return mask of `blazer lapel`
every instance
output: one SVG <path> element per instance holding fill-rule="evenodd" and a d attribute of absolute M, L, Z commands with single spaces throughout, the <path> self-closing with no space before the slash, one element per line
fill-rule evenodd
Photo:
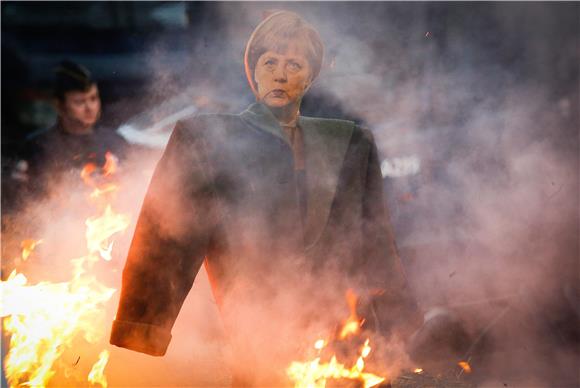
<path fill-rule="evenodd" d="M 354 128 L 354 123 L 349 121 L 312 118 L 300 116 L 297 124 L 302 128 L 305 150 L 307 185 L 307 216 L 305 228 L 305 236 L 306 250 L 315 245 L 322 233 L 326 225 L 334 198 L 343 162 Z M 255 103 L 240 114 L 242 120 L 253 127 L 271 134 L 289 144 L 276 118 L 266 106 L 261 103 Z"/>
<path fill-rule="evenodd" d="M 287 143 L 287 140 L 280 125 L 275 117 L 267 107 L 261 103 L 254 103 L 245 110 L 240 115 L 243 121 L 253 127 L 269 133 L 281 139 Z"/>
<path fill-rule="evenodd" d="M 298 124 L 302 128 L 305 147 L 307 186 L 307 216 L 305 228 L 305 234 L 306 250 L 314 246 L 320 237 L 326 225 L 334 198 L 343 162 L 354 128 L 354 123 L 349 121 L 299 117 Z"/>

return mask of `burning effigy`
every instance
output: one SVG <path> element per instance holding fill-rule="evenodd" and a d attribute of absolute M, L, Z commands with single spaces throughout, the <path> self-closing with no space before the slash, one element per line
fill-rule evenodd
<path fill-rule="evenodd" d="M 204 263 L 234 356 L 231 365 L 235 385 L 274 385 L 284 378 L 284 360 L 296 352 L 297 332 L 316 319 L 306 310 L 338 309 L 344 290 L 351 287 L 372 298 L 373 324 L 377 332 L 408 335 L 420 324 L 421 316 L 411 292 L 397 251 L 384 200 L 378 151 L 371 132 L 352 121 L 301 116 L 299 110 L 302 99 L 322 69 L 324 46 L 317 30 L 295 12 L 282 11 L 269 14 L 256 28 L 248 40 L 244 57 L 247 80 L 257 101 L 239 114 L 202 114 L 178 121 L 153 175 L 139 215 L 124 270 L 118 310 L 111 330 L 111 344 L 154 356 L 165 356 L 172 338 L 172 328 L 197 274 Z M 354 376 L 367 376 L 362 372 L 371 344 L 362 342 L 357 348 L 353 367 L 341 367 Z M 353 317 L 345 327 L 342 337 L 346 338 L 360 323 Z"/>
<path fill-rule="evenodd" d="M 134 39 L 162 35 L 177 55 L 165 55 L 165 51 L 141 51 L 148 66 L 122 66 L 131 72 L 153 68 L 141 82 L 155 95 L 129 101 L 133 109 L 146 111 L 156 140 L 142 143 L 162 148 L 179 120 L 147 194 L 123 278 L 121 293 L 120 272 L 109 273 L 117 282 L 104 282 L 95 269 L 125 260 L 118 238 L 127 219 L 109 199 L 117 193 L 117 185 L 107 179 L 114 175 L 115 160 L 85 166 L 80 178 L 90 187 L 88 217 L 76 205 L 69 208 L 78 227 L 74 235 L 57 224 L 45 233 L 26 233 L 10 242 L 19 249 L 7 256 L 17 265 L 2 274 L 3 382 L 11 386 L 107 385 L 202 385 L 192 364 L 208 353 L 197 326 L 214 327 L 219 310 L 229 342 L 214 339 L 216 331 L 201 333 L 219 352 L 233 346 L 230 365 L 220 361 L 202 373 L 219 374 L 222 384 L 233 370 L 233 385 L 260 385 L 254 378 L 271 371 L 286 386 L 462 387 L 478 380 L 483 386 L 566 386 L 578 380 L 577 4 L 500 5 L 499 3 L 466 8 L 454 4 L 398 4 L 399 3 L 326 5 L 314 2 L 289 5 L 320 25 L 320 34 L 333 43 L 323 48 L 311 29 L 296 38 L 280 14 L 263 16 L 271 22 L 262 24 L 249 41 L 244 60 L 226 54 L 233 46 L 240 53 L 250 24 L 269 5 L 159 2 L 149 8 L 105 4 L 86 13 L 98 24 L 114 26 L 107 12 L 93 12 L 108 7 L 126 17 L 151 9 L 156 23 L 175 23 L 161 34 L 157 24 L 151 33 L 132 35 Z M 42 65 L 48 64 L 47 55 L 61 55 L 36 36 L 37 18 L 20 17 L 14 4 L 3 4 L 7 36 L 18 29 L 28 37 L 23 46 L 42 47 Z M 209 318 L 204 304 L 192 314 L 181 308 L 198 271 L 204 263 L 215 295 L 188 293 L 204 301 L 217 316 Z M 402 346 L 388 341 L 415 330 L 422 315 L 413 300 L 416 297 L 422 309 L 443 310 L 423 323 L 408 359 Z M 213 114 L 228 111 L 248 97 L 239 85 L 239 70 L 244 67 L 257 102 L 240 114 Z M 72 258 L 65 277 L 40 267 L 30 271 L 40 260 L 52 265 L 51 244 L 63 245 L 58 261 Z M 162 360 L 112 347 L 106 349 L 99 339 L 108 338 L 113 309 L 105 320 L 103 311 L 117 306 L 115 296 L 122 295 L 111 340 L 115 345 L 166 358 Z M 68 34 L 75 46 L 92 50 L 97 69 L 109 73 L 110 65 L 97 51 L 115 44 L 76 45 L 77 20 Z M 179 99 L 166 98 L 186 85 L 195 95 L 227 101 L 204 110 L 199 101 L 184 93 Z M 390 209 L 399 248 L 409 275 L 408 283 L 394 247 L 388 211 Z M 13 58 L 8 77 L 23 75 L 20 58 Z M 114 71 L 115 90 L 127 91 L 124 75 Z M 142 103 L 172 105 L 162 115 Z M 183 375 L 156 372 L 169 364 Z M 129 36 L 132 32 L 115 30 L 105 36 Z M 379 205 L 378 197 L 389 200 L 389 209 Z M 172 72 L 182 66 L 189 78 Z M 346 296 L 350 315 L 341 310 Z M 353 122 L 307 116 L 347 118 Z M 131 200 L 139 206 L 143 196 L 135 195 Z M 134 62 L 135 56 L 113 54 Z M 401 357 L 385 357 L 397 350 Z M 132 357 L 147 361 L 123 362 Z"/>

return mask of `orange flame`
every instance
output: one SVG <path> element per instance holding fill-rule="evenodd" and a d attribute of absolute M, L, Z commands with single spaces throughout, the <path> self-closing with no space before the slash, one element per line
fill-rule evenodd
<path fill-rule="evenodd" d="M 104 177 L 105 176 L 109 176 L 113 174 L 117 171 L 118 163 L 118 159 L 115 155 L 108 151 L 107 151 L 105 155 L 105 163 L 103 167 L 102 168 Z"/>
<path fill-rule="evenodd" d="M 109 151 L 105 152 L 105 162 L 103 166 L 99 168 L 98 166 L 93 163 L 87 163 L 81 171 L 80 175 L 84 183 L 88 186 L 95 187 L 95 191 L 91 195 L 93 198 L 116 190 L 118 188 L 114 185 L 109 183 L 99 186 L 92 175 L 99 170 L 101 175 L 104 177 L 111 177 L 118 169 L 118 159 L 114 154 Z"/>
<path fill-rule="evenodd" d="M 104 350 L 99 354 L 99 359 L 93 366 L 88 376 L 87 381 L 93 384 L 98 384 L 105 388 L 108 386 L 106 377 L 104 374 L 104 369 L 108 361 L 109 357 L 109 351 Z"/>
<path fill-rule="evenodd" d="M 112 242 L 109 242 L 109 237 L 124 230 L 128 227 L 130 221 L 128 216 L 121 214 L 114 213 L 111 208 L 111 206 L 107 206 L 102 216 L 94 218 L 90 218 L 86 220 L 86 235 L 88 251 L 92 254 L 98 253 L 105 261 L 110 261 L 111 259 Z"/>
<path fill-rule="evenodd" d="M 94 186 L 95 184 L 92 177 L 92 174 L 96 171 L 97 167 L 94 163 L 87 163 L 83 168 L 80 175 L 85 184 L 89 186 Z"/>
<path fill-rule="evenodd" d="M 472 371 L 470 364 L 466 361 L 461 361 L 457 364 L 462 368 L 465 373 L 471 373 Z"/>
<path fill-rule="evenodd" d="M 364 322 L 364 320 L 359 318 L 357 314 L 356 308 L 357 302 L 357 297 L 353 290 L 349 288 L 346 293 L 346 297 L 350 312 L 350 316 L 343 322 L 343 326 L 338 337 L 342 340 L 346 338 L 351 335 L 355 335 L 360 332 L 360 328 Z"/>
<path fill-rule="evenodd" d="M 70 261 L 73 267 L 71 281 L 59 283 L 43 282 L 30 286 L 25 275 L 14 270 L 6 281 L 0 282 L 0 316 L 6 317 L 3 322 L 5 331 L 10 337 L 9 349 L 4 361 L 4 369 L 6 378 L 10 387 L 25 385 L 44 388 L 55 374 L 54 365 L 77 336 L 81 334 L 88 343 L 94 343 L 104 336 L 104 305 L 112 296 L 116 290 L 102 285 L 90 272 L 93 265 L 101 259 L 110 260 L 113 243 L 112 236 L 127 229 L 130 222 L 127 215 L 115 213 L 109 205 L 105 205 L 100 216 L 87 218 L 86 223 L 86 238 L 88 253 L 84 256 Z M 88 376 L 88 382 L 106 387 L 107 382 L 103 372 L 108 360 L 108 352 L 103 351 Z M 85 183 L 104 193 L 116 190 L 116 186 L 109 184 L 98 187 L 93 179 L 93 174 L 98 168 L 90 162 L 82 169 L 81 177 Z M 109 152 L 103 170 L 103 176 L 112 174 L 116 169 L 116 158 Z M 22 256 L 25 260 L 41 241 L 25 240 L 22 244 Z"/>
<path fill-rule="evenodd" d="M 32 252 L 33 252 L 36 246 L 42 243 L 43 240 L 24 239 L 21 243 L 22 252 L 21 255 L 23 261 L 27 260 Z"/>
<path fill-rule="evenodd" d="M 7 380 L 11 387 L 25 385 L 44 387 L 56 372 L 52 370 L 53 363 L 63 354 L 65 347 L 69 347 L 77 334 L 82 334 L 87 341 L 93 342 L 103 334 L 98 324 L 101 306 L 110 299 L 115 291 L 104 286 L 91 277 L 77 277 L 71 282 L 58 283 L 42 282 L 35 285 L 27 285 L 27 279 L 23 274 L 13 271 L 8 280 L 2 283 L 2 316 L 7 317 L 4 321 L 4 330 L 10 334 L 10 348 L 4 363 Z"/>
<path fill-rule="evenodd" d="M 370 340 L 368 338 L 360 350 L 360 355 L 355 363 L 352 367 L 348 368 L 343 364 L 339 363 L 335 355 L 333 355 L 329 363 L 321 363 L 319 356 L 312 361 L 302 363 L 293 361 L 286 371 L 288 376 L 295 384 L 295 388 L 321 388 L 325 387 L 328 379 L 344 379 L 357 380 L 362 383 L 364 388 L 369 388 L 379 384 L 385 380 L 385 378 L 368 372 L 363 372 L 365 366 L 364 359 L 370 354 L 371 348 L 369 344 Z M 318 346 L 321 340 L 318 340 L 315 345 L 315 349 L 320 350 Z"/>
<path fill-rule="evenodd" d="M 318 356 L 311 361 L 303 362 L 292 362 L 286 370 L 287 375 L 294 383 L 296 388 L 325 388 L 328 379 L 345 379 L 356 380 L 362 383 L 364 388 L 368 388 L 377 385 L 386 380 L 386 378 L 368 372 L 364 372 L 365 364 L 365 360 L 369 355 L 371 351 L 370 340 L 367 338 L 360 350 L 360 355 L 354 364 L 349 368 L 343 364 L 338 362 L 336 355 L 332 356 L 329 362 L 322 364 L 320 355 L 323 349 L 327 344 L 326 340 L 320 339 L 315 342 L 314 347 L 318 352 Z M 346 293 L 346 298 L 350 311 L 350 315 L 348 319 L 344 321 L 342 329 L 339 336 L 340 341 L 344 339 L 348 336 L 360 333 L 360 328 L 364 320 L 359 318 L 356 311 L 357 297 L 352 289 L 348 289 Z"/>

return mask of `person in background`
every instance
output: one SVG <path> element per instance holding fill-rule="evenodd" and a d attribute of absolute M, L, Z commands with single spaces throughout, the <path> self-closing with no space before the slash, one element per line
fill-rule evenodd
<path fill-rule="evenodd" d="M 44 212 L 41 219 L 37 215 L 38 211 L 49 211 L 56 215 L 61 207 L 71 207 L 71 190 L 81 190 L 87 187 L 81 178 L 81 171 L 89 162 L 95 165 L 91 180 L 111 179 L 103 175 L 106 158 L 122 163 L 117 166 L 121 167 L 129 146 L 126 140 L 112 130 L 99 125 L 101 114 L 101 102 L 98 86 L 88 69 L 79 64 L 66 60 L 56 66 L 53 91 L 54 105 L 57 112 L 57 121 L 51 127 L 39 130 L 27 136 L 11 164 L 2 189 L 2 275 L 8 274 L 18 264 L 17 259 L 20 255 L 20 242 L 35 235 L 45 222 L 50 222 L 50 217 Z M 51 203 L 47 206 L 37 206 L 44 204 L 47 199 Z"/>
<path fill-rule="evenodd" d="M 79 64 L 66 60 L 61 62 L 55 70 L 54 102 L 57 113 L 57 121 L 52 127 L 35 132 L 26 138 L 21 160 L 17 162 L 12 174 L 13 179 L 26 187 L 26 191 L 36 198 L 46 195 L 50 187 L 57 185 L 68 176 L 73 176 L 78 180 L 81 169 L 89 162 L 102 167 L 105 162 L 107 153 L 117 161 L 125 156 L 128 144 L 125 139 L 113 131 L 98 125 L 101 114 L 101 102 L 98 86 L 88 69 Z"/>

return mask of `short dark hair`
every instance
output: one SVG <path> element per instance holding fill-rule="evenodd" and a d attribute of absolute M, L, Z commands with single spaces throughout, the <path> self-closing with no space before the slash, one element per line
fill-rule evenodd
<path fill-rule="evenodd" d="M 312 70 L 312 79 L 316 78 L 321 70 L 324 53 L 324 47 L 320 36 L 317 30 L 309 24 L 296 13 L 288 11 L 280 11 L 272 14 L 260 23 L 252 33 L 247 44 L 244 58 L 245 70 L 248 80 L 254 92 L 256 92 L 256 87 L 254 79 L 254 72 L 257 61 L 262 54 L 270 50 L 275 51 L 284 51 L 290 41 L 296 41 L 304 51 Z"/>
<path fill-rule="evenodd" d="M 68 60 L 63 60 L 55 69 L 55 73 L 54 96 L 60 100 L 64 101 L 66 93 L 72 91 L 88 91 L 96 82 L 87 68 L 81 65 Z"/>

